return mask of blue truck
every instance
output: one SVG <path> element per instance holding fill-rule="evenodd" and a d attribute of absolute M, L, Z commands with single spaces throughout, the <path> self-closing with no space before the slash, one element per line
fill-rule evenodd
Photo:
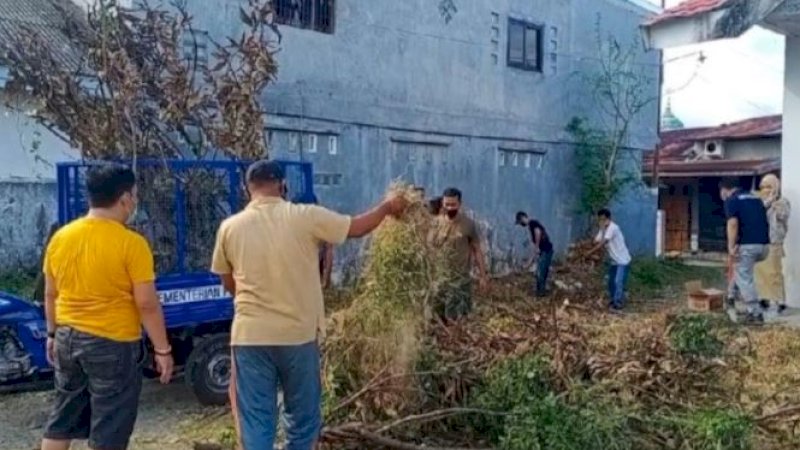
<path fill-rule="evenodd" d="M 246 164 L 238 161 L 176 160 L 141 160 L 134 163 L 139 179 L 139 206 L 131 226 L 145 236 L 153 248 L 158 276 L 156 282 L 176 363 L 176 376 L 182 375 L 202 404 L 217 405 L 226 403 L 231 370 L 229 335 L 233 314 L 233 299 L 222 287 L 219 279 L 208 271 L 217 227 L 224 218 L 241 209 L 246 203 L 243 176 Z M 52 377 L 52 369 L 45 358 L 46 328 L 43 305 L 39 302 L 0 292 L 0 388 L 7 390 L 44 382 Z M 74 162 L 57 164 L 58 223 L 63 225 L 85 214 L 88 208 L 85 192 L 85 172 L 94 163 Z M 314 202 L 312 165 L 308 162 L 281 161 L 287 176 L 288 199 L 300 203 Z M 145 377 L 155 377 L 152 367 L 152 349 L 143 338 Z"/>

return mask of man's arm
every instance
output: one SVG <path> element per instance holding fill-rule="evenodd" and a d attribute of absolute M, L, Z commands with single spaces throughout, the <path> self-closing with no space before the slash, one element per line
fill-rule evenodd
<path fill-rule="evenodd" d="M 222 284 L 226 291 L 232 295 L 236 295 L 236 283 L 233 275 L 229 273 L 219 274 Z"/>
<path fill-rule="evenodd" d="M 334 256 L 333 251 L 333 246 L 330 244 L 326 244 L 324 253 L 323 262 L 322 285 L 326 288 L 330 286 L 331 280 L 333 261 Z"/>
<path fill-rule="evenodd" d="M 134 284 L 133 290 L 135 302 L 140 315 L 142 324 L 151 342 L 156 350 L 169 350 L 169 342 L 167 338 L 164 318 L 162 308 L 157 293 L 154 282 L 147 282 Z"/>
<path fill-rule="evenodd" d="M 348 238 L 359 238 L 367 235 L 370 233 L 380 225 L 386 217 L 390 215 L 392 210 L 388 201 L 384 201 L 377 206 L 368 211 L 357 216 L 352 219 L 348 233 Z"/>
<path fill-rule="evenodd" d="M 488 279 L 488 274 L 485 262 L 483 249 L 478 239 L 473 239 L 470 243 L 471 250 L 472 256 L 476 262 L 479 272 L 479 276 L 484 280 Z"/>
<path fill-rule="evenodd" d="M 47 333 L 54 333 L 56 329 L 56 319 L 55 304 L 58 294 L 55 281 L 51 275 L 45 275 L 45 313 L 47 325 Z"/>
<path fill-rule="evenodd" d="M 45 276 L 45 311 L 47 331 L 48 335 L 46 347 L 46 355 L 48 362 L 52 365 L 54 365 L 55 357 L 55 344 L 53 336 L 56 329 L 56 316 L 55 303 L 58 296 L 58 292 L 56 286 L 55 281 L 51 275 L 47 274 Z"/>
<path fill-rule="evenodd" d="M 730 217 L 727 221 L 726 230 L 727 234 L 727 238 L 728 250 L 731 255 L 735 254 L 737 250 L 737 244 L 739 228 L 739 222 L 737 217 Z"/>
<path fill-rule="evenodd" d="M 537 227 L 537 228 L 534 229 L 534 243 L 537 248 L 540 248 L 541 239 L 542 237 L 542 233 L 541 229 Z"/>

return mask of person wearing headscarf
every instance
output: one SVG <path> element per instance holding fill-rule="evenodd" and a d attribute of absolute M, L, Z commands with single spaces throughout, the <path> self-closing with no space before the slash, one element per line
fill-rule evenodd
<path fill-rule="evenodd" d="M 789 216 L 791 212 L 790 202 L 780 195 L 780 179 L 771 173 L 762 178 L 760 185 L 760 193 L 766 207 L 769 226 L 770 246 L 768 258 L 757 264 L 755 270 L 755 278 L 757 290 L 761 299 L 761 306 L 767 310 L 771 303 L 776 303 L 780 313 L 786 309 L 783 272 L 784 242 L 787 233 Z"/>

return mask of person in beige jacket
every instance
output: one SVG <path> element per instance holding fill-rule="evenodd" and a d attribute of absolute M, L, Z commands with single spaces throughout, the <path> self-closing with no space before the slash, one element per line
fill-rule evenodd
<path fill-rule="evenodd" d="M 761 299 L 761 305 L 764 309 L 768 309 L 772 303 L 777 303 L 778 312 L 782 312 L 786 309 L 785 301 L 784 280 L 783 276 L 784 240 L 786 235 L 791 208 L 789 201 L 780 195 L 780 181 L 776 175 L 768 174 L 761 179 L 760 186 L 760 195 L 764 201 L 768 216 L 770 240 L 769 255 L 765 260 L 757 264 L 755 268 L 755 280 L 757 290 Z"/>

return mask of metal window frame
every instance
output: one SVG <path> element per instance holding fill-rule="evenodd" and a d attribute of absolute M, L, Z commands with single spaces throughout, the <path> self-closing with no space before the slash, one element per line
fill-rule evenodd
<path fill-rule="evenodd" d="M 318 32 L 326 34 L 335 34 L 337 13 L 336 15 L 337 0 L 278 0 L 281 8 L 291 8 L 291 17 L 279 15 L 276 8 L 274 19 L 276 24 L 290 27 Z M 318 25 L 322 22 L 319 19 L 323 3 L 327 3 L 328 15 L 327 28 Z M 302 15 L 302 2 L 308 2 L 308 16 L 305 24 L 303 21 Z"/>
<path fill-rule="evenodd" d="M 543 43 L 545 32 L 545 25 L 541 23 L 536 23 L 511 17 L 508 19 L 507 42 L 507 66 L 531 72 L 543 73 L 543 57 L 544 47 Z M 522 49 L 522 62 L 512 61 L 510 53 L 512 36 L 511 31 L 512 25 L 518 26 L 522 26 L 523 30 Z M 533 65 L 527 62 L 527 33 L 532 32 L 537 32 L 536 63 Z"/>

